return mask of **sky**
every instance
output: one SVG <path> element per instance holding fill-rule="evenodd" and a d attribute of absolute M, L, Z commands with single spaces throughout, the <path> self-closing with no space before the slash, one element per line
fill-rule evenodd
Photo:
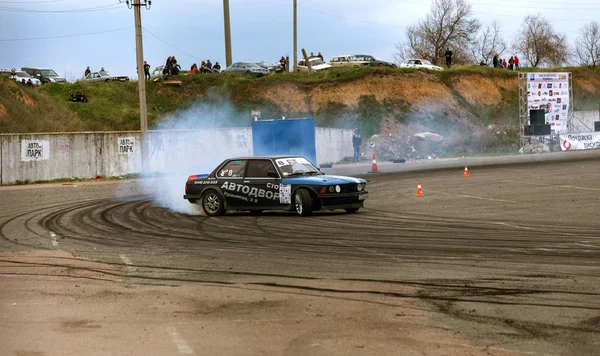
<path fill-rule="evenodd" d="M 51 68 L 71 81 L 81 78 L 87 65 L 97 71 L 102 67 L 114 74 L 137 77 L 133 10 L 116 0 L 0 0 L 0 69 L 31 67 Z M 298 0 L 298 55 L 303 47 L 308 52 L 322 52 L 326 60 L 335 55 L 362 53 L 392 61 L 396 44 L 404 42 L 406 27 L 415 24 L 431 10 L 431 0 Z M 142 8 L 142 17 L 144 57 L 153 68 L 164 63 L 169 55 L 174 55 L 183 69 L 207 59 L 225 65 L 225 54 L 222 0 L 153 0 L 150 9 Z M 233 61 L 278 61 L 281 56 L 293 56 L 293 0 L 230 0 L 230 14 Z M 556 31 L 566 34 L 571 44 L 577 36 L 579 29 L 589 22 L 600 19 L 600 0 L 575 0 L 568 2 L 556 0 L 471 0 L 473 15 L 484 25 L 499 21 L 505 40 L 510 44 L 525 16 L 541 14 L 551 21 Z"/>

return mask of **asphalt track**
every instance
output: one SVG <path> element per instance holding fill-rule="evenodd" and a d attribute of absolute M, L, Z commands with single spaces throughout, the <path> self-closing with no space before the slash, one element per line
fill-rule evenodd
<path fill-rule="evenodd" d="M 508 165 L 470 167 L 470 177 L 463 177 L 462 160 L 456 168 L 368 175 L 369 198 L 364 209 L 355 214 L 327 211 L 304 219 L 289 213 L 266 213 L 257 217 L 244 213 L 231 213 L 219 218 L 178 214 L 154 205 L 139 189 L 135 181 L 68 186 L 54 185 L 39 187 L 0 189 L 0 251 L 13 252 L 44 249 L 69 251 L 74 255 L 120 267 L 116 274 L 125 277 L 129 285 L 178 286 L 211 284 L 265 287 L 297 293 L 324 293 L 348 296 L 359 294 L 366 299 L 409 300 L 414 307 L 427 312 L 429 324 L 451 330 L 473 344 L 523 354 L 600 355 L 600 159 L 595 156 L 572 161 L 530 162 Z M 416 197 L 417 181 L 422 183 L 424 196 Z M 437 354 L 432 348 L 422 354 Z"/>

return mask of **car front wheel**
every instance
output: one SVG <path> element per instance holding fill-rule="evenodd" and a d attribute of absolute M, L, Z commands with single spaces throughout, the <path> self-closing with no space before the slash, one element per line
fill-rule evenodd
<path fill-rule="evenodd" d="M 295 193 L 294 198 L 295 210 L 299 216 L 308 216 L 312 214 L 313 206 L 313 200 L 309 192 L 305 189 L 300 189 Z"/>
<path fill-rule="evenodd" d="M 211 216 L 218 216 L 223 215 L 225 211 L 224 200 L 222 196 L 216 190 L 211 190 L 207 192 L 202 196 L 202 208 L 206 215 Z"/>

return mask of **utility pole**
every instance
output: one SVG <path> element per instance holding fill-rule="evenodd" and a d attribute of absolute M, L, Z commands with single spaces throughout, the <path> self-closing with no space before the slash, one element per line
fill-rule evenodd
<path fill-rule="evenodd" d="M 147 134 L 148 128 L 147 119 L 146 88 L 144 64 L 141 17 L 141 6 L 143 6 L 149 10 L 151 6 L 151 0 L 126 0 L 125 2 L 130 9 L 133 7 L 135 23 L 136 49 L 137 70 L 138 78 L 138 84 L 140 115 L 141 143 L 141 151 L 142 173 L 149 173 L 149 151 Z"/>
<path fill-rule="evenodd" d="M 293 72 L 296 73 L 297 69 L 297 0 L 293 0 L 293 64 L 294 62 L 293 68 Z"/>
<path fill-rule="evenodd" d="M 224 20 L 224 31 L 225 41 L 226 67 L 231 66 L 232 62 L 231 42 L 230 23 L 229 4 L 229 0 L 223 0 Z"/>

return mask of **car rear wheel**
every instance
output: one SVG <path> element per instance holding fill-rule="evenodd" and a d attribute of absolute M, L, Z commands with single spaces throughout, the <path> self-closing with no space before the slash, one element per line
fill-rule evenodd
<path fill-rule="evenodd" d="M 348 208 L 344 210 L 348 213 L 355 213 L 360 209 L 358 208 Z"/>
<path fill-rule="evenodd" d="M 309 192 L 305 189 L 299 189 L 294 196 L 295 210 L 299 216 L 308 216 L 312 214 L 313 206 L 313 200 Z"/>
<path fill-rule="evenodd" d="M 202 196 L 202 207 L 206 215 L 211 216 L 218 216 L 223 215 L 225 211 L 224 200 L 222 196 L 216 190 L 211 190 L 207 192 Z"/>

